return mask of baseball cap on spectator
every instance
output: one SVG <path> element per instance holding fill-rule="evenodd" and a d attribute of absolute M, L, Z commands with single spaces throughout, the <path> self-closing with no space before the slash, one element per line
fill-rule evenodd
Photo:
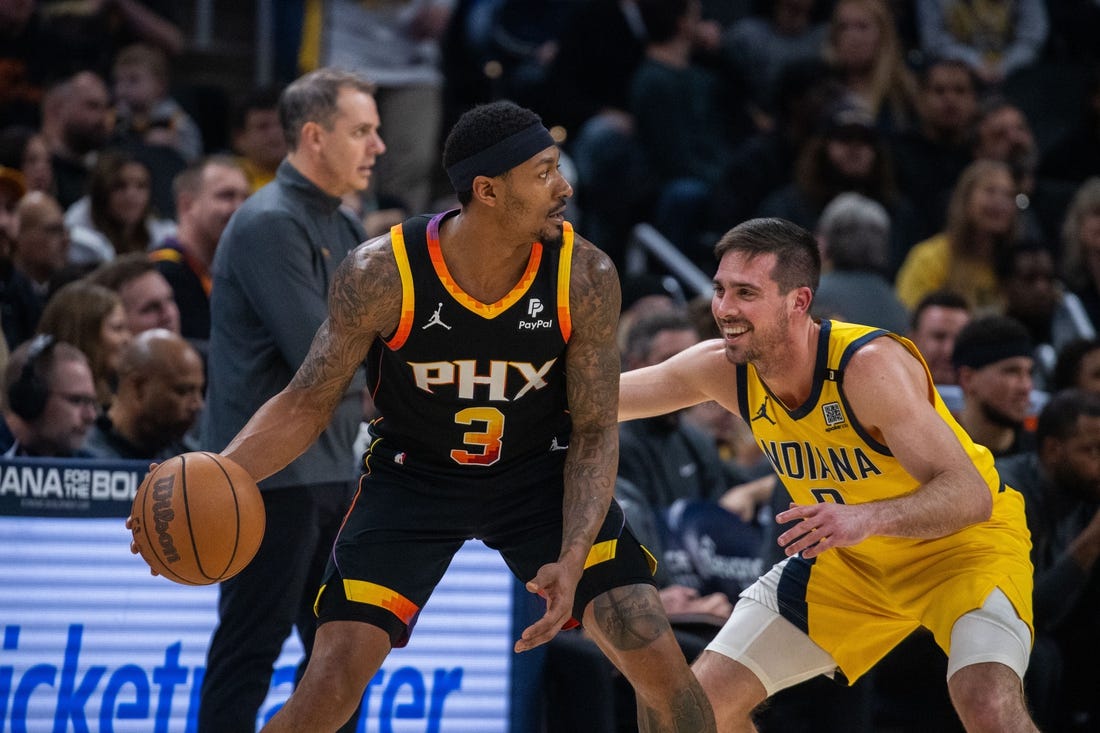
<path fill-rule="evenodd" d="M 878 137 L 878 133 L 873 116 L 865 107 L 857 101 L 848 98 L 844 98 L 827 107 L 824 114 L 822 133 L 829 138 L 841 140 L 851 140 L 860 139 L 872 141 Z"/>

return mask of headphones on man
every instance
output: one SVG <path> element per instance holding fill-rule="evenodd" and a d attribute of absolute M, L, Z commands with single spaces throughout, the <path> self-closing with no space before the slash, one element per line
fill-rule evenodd
<path fill-rule="evenodd" d="M 48 334 L 40 334 L 34 337 L 27 351 L 26 360 L 18 377 L 8 388 L 7 396 L 10 409 L 21 418 L 29 422 L 38 418 L 44 412 L 50 393 L 50 388 L 39 364 L 48 356 L 57 342 L 53 336 Z"/>

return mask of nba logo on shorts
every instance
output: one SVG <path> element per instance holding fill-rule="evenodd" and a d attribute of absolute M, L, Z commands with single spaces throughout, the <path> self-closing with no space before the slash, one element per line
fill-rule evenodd
<path fill-rule="evenodd" d="M 531 298 L 528 303 L 527 312 L 528 317 L 534 319 L 544 310 L 544 306 L 539 298 Z"/>

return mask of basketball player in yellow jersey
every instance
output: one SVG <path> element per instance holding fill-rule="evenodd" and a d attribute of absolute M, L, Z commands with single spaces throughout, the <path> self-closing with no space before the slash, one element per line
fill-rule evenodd
<path fill-rule="evenodd" d="M 713 399 L 744 418 L 795 501 L 775 519 L 790 526 L 777 538 L 788 556 L 743 593 L 729 621 L 692 667 L 713 705 L 720 732 L 752 731 L 751 710 L 773 693 L 822 673 L 853 682 L 919 625 L 930 629 L 949 658 L 947 687 L 965 729 L 1000 733 L 1037 730 L 1027 713 L 1022 685 L 1032 643 L 1030 543 L 1020 494 L 1000 481 L 988 450 L 974 444 L 947 411 L 916 348 L 904 338 L 868 327 L 812 319 L 809 314 L 820 271 L 820 255 L 812 234 L 782 219 L 756 219 L 735 227 L 719 241 L 712 310 L 724 338 L 699 344 L 658 365 L 625 373 L 621 380 L 619 419 L 647 418 Z"/>

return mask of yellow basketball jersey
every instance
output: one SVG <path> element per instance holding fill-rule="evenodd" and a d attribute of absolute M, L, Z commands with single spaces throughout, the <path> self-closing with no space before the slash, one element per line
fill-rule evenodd
<path fill-rule="evenodd" d="M 971 440 L 940 399 L 928 374 L 928 399 L 949 425 L 989 486 L 994 501 L 991 519 L 944 537 L 928 540 L 874 536 L 853 547 L 835 548 L 810 561 L 799 559 L 785 571 L 779 610 L 833 655 L 849 680 L 854 680 L 919 624 L 930 628 L 948 653 L 950 628 L 960 615 L 979 607 L 994 587 L 1001 587 L 1026 623 L 1031 624 L 1032 570 L 1029 557 L 1030 544 L 1021 495 L 1001 482 L 989 451 Z M 928 369 L 915 346 L 905 338 L 872 327 L 822 320 L 812 392 L 804 404 L 788 409 L 770 391 L 751 364 L 737 366 L 738 403 L 756 439 L 796 504 L 831 502 L 854 504 L 897 497 L 915 490 L 920 483 L 906 472 L 887 446 L 875 440 L 850 412 L 844 392 L 844 369 L 854 352 L 875 338 L 893 338 L 906 347 Z M 855 613 L 891 620 L 892 627 L 881 634 L 854 632 Z"/>

